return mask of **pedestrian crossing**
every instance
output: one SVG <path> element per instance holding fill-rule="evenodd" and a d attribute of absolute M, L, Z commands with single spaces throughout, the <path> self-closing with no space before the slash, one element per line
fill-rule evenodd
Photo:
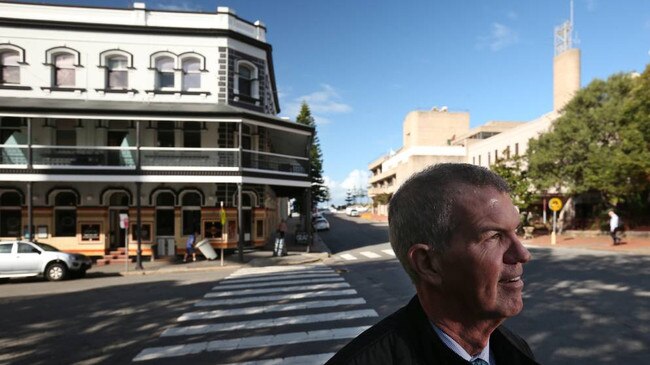
<path fill-rule="evenodd" d="M 347 261 L 355 261 L 360 259 L 387 259 L 396 257 L 394 251 L 391 249 L 385 249 L 381 250 L 367 251 L 349 252 L 337 255 L 341 259 Z"/>
<path fill-rule="evenodd" d="M 300 364 L 323 364 L 342 346 L 377 321 L 378 313 L 369 307 L 364 299 L 334 270 L 323 264 L 301 266 L 280 266 L 256 268 L 242 268 L 221 281 L 178 318 L 175 325 L 167 329 L 153 342 L 153 346 L 145 348 L 133 358 L 133 362 L 160 363 L 165 360 L 169 361 L 207 359 L 212 364 L 245 365 Z"/>

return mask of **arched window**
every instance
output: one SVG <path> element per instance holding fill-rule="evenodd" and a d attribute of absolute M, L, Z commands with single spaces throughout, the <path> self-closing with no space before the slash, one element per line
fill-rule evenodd
<path fill-rule="evenodd" d="M 157 58 L 155 62 L 156 76 L 156 88 L 159 89 L 170 88 L 174 88 L 175 83 L 174 60 L 172 57 L 167 56 L 163 56 Z"/>
<path fill-rule="evenodd" d="M 21 208 L 22 202 L 21 195 L 14 191 L 6 191 L 4 192 L 0 192 L 0 237 L 8 237 L 15 238 L 20 236 L 20 228 L 22 225 L 22 213 Z"/>
<path fill-rule="evenodd" d="M 59 87 L 73 87 L 76 85 L 75 78 L 75 55 L 68 53 L 60 53 L 53 56 L 54 71 L 53 78 L 54 82 L 54 86 Z"/>
<path fill-rule="evenodd" d="M 107 57 L 106 64 L 106 73 L 107 71 L 106 80 L 107 83 L 106 88 L 109 89 L 128 89 L 128 60 L 126 56 L 118 55 Z"/>
<path fill-rule="evenodd" d="M 238 81 L 238 88 L 239 94 L 245 96 L 252 97 L 253 93 L 252 92 L 253 72 L 252 68 L 246 65 L 240 65 L 239 68 L 237 77 Z"/>
<path fill-rule="evenodd" d="M 112 206 L 129 206 L 129 196 L 124 192 L 114 192 L 110 197 L 109 201 L 109 205 Z"/>
<path fill-rule="evenodd" d="M 54 221 L 54 236 L 65 237 L 76 236 L 77 214 L 76 210 L 77 202 L 77 197 L 75 193 L 68 191 L 63 191 L 56 194 L 54 201 Z"/>
<path fill-rule="evenodd" d="M 20 84 L 20 68 L 19 64 L 20 60 L 20 55 L 18 51 L 10 50 L 0 50 L 0 84 Z"/>
<path fill-rule="evenodd" d="M 196 192 L 186 192 L 182 197 L 182 212 L 183 226 L 182 235 L 189 235 L 195 232 L 192 231 L 200 230 L 201 214 L 201 195 Z"/>
<path fill-rule="evenodd" d="M 182 80 L 182 90 L 187 91 L 191 89 L 200 89 L 201 85 L 201 74 L 200 59 L 191 57 L 183 59 L 182 64 L 182 69 L 183 73 Z"/>

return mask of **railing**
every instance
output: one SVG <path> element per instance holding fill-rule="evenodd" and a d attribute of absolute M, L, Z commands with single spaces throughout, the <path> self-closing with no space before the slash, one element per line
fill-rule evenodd
<path fill-rule="evenodd" d="M 31 147 L 33 152 L 32 159 L 33 168 L 78 168 L 82 167 L 93 168 L 101 167 L 122 168 L 134 168 L 136 147 L 107 147 L 85 146 L 48 146 L 36 145 Z"/>
<path fill-rule="evenodd" d="M 28 149 L 26 145 L 0 145 L 1 150 L 0 157 L 0 165 L 27 165 L 27 153 Z"/>
<path fill-rule="evenodd" d="M 246 150 L 242 150 L 242 167 L 255 169 L 298 174 L 308 174 L 309 159 L 305 157 L 292 156 L 276 154 L 265 152 Z"/>
<path fill-rule="evenodd" d="M 177 168 L 181 169 L 188 168 L 199 168 L 207 170 L 222 170 L 225 168 L 239 168 L 239 150 L 231 148 L 172 148 L 150 147 L 141 147 L 141 164 L 143 169 L 162 169 Z"/>

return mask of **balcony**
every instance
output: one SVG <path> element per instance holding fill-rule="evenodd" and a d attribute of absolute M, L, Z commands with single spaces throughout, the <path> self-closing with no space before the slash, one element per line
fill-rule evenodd
<path fill-rule="evenodd" d="M 373 183 L 380 182 L 389 178 L 394 178 L 396 174 L 396 170 L 394 167 L 393 169 L 389 169 L 382 172 L 376 175 L 371 176 L 369 179 L 369 183 Z"/>
<path fill-rule="evenodd" d="M 242 169 L 307 176 L 309 167 L 309 159 L 305 157 L 278 154 L 249 150 L 241 150 L 241 167 L 240 164 L 240 150 L 236 148 L 182 148 L 140 147 L 141 170 L 156 170 L 179 171 L 197 170 L 206 171 L 238 171 Z M 137 161 L 137 147 L 54 146 L 32 145 L 32 165 L 34 169 L 69 169 L 86 170 L 109 169 L 135 170 Z M 25 145 L 0 145 L 0 166 L 6 168 L 27 168 L 29 147 Z"/>

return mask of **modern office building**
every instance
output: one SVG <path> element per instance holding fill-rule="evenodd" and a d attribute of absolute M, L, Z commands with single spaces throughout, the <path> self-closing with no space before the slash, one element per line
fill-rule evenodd
<path fill-rule="evenodd" d="M 279 219 L 287 215 L 287 199 L 306 197 L 309 191 L 308 156 L 314 129 L 277 117 L 279 109 L 271 46 L 266 40 L 265 24 L 243 20 L 231 9 L 218 7 L 214 13 L 201 13 L 148 10 L 143 3 L 134 3 L 131 9 L 69 6 L 0 2 L 0 239 L 33 238 L 65 250 L 100 256 L 129 241 L 129 254 L 134 255 L 139 241 L 143 254 L 173 255 L 183 249 L 186 237 L 196 230 L 216 247 L 260 246 L 266 243 Z"/>

